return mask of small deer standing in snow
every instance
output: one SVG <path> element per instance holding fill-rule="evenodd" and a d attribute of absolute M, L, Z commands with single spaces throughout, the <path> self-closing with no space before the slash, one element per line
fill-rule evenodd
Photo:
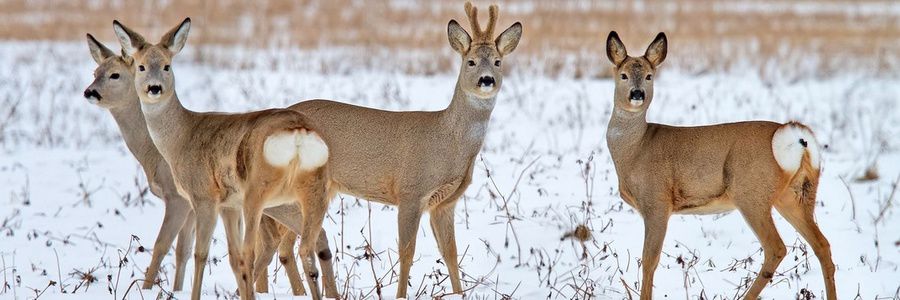
<path fill-rule="evenodd" d="M 177 235 L 178 239 L 176 250 L 176 273 L 173 284 L 173 291 L 182 291 L 185 268 L 193 241 L 194 218 L 190 202 L 178 194 L 168 165 L 158 151 L 152 141 L 140 106 L 138 95 L 135 89 L 130 58 L 118 55 L 94 38 L 91 34 L 87 34 L 87 40 L 91 56 L 98 65 L 94 72 L 95 79 L 85 91 L 84 96 L 91 103 L 109 110 L 118 126 L 128 149 L 141 165 L 148 180 L 151 193 L 164 200 L 165 208 L 165 215 L 152 251 L 152 258 L 147 270 L 142 288 L 151 289 L 155 283 L 162 260 Z M 267 292 L 267 277 L 265 271 L 277 247 L 279 259 L 284 266 L 293 291 L 296 296 L 305 294 L 294 257 L 293 246 L 297 235 L 265 216 L 261 227 L 263 240 L 258 244 L 257 262 L 261 262 L 257 269 L 263 269 L 258 273 L 257 292 Z"/>
<path fill-rule="evenodd" d="M 667 54 L 667 39 L 661 32 L 641 57 L 630 57 L 616 32 L 610 32 L 606 45 L 606 54 L 615 67 L 614 79 L 615 83 L 614 107 L 607 131 L 607 143 L 618 175 L 621 198 L 639 212 L 644 221 L 645 229 L 642 263 L 641 299 L 652 299 L 653 275 L 658 264 L 669 217 L 673 214 L 703 214 L 724 213 L 735 209 L 739 211 L 761 243 L 765 257 L 760 271 L 745 295 L 745 299 L 756 299 L 773 276 L 778 265 L 786 254 L 786 248 L 776 229 L 771 212 L 773 206 L 787 219 L 812 247 L 822 266 L 828 300 L 836 300 L 833 263 L 829 243 L 819 229 L 814 218 L 815 201 L 820 172 L 820 152 L 814 135 L 805 125 L 792 122 L 784 124 L 762 121 L 733 123 L 694 127 L 676 127 L 646 122 L 646 112 L 653 99 L 653 77 Z"/>
<path fill-rule="evenodd" d="M 178 193 L 191 201 L 195 216 L 196 232 L 195 263 L 192 299 L 200 299 L 202 279 L 214 227 L 220 213 L 225 224 L 230 262 L 236 278 L 241 299 L 255 299 L 253 290 L 255 255 L 261 219 L 264 212 L 302 235 L 301 257 L 313 297 L 318 300 L 318 270 L 313 261 L 312 248 L 318 246 L 323 262 L 327 282 L 334 282 L 326 236 L 320 234 L 323 218 L 302 218 L 311 207 L 327 207 L 327 199 L 323 198 L 326 188 L 324 173 L 330 150 L 301 113 L 286 109 L 272 109 L 246 113 L 205 113 L 191 111 L 183 107 L 174 87 L 175 79 L 171 65 L 173 57 L 185 46 L 191 22 L 186 19 L 167 33 L 157 44 L 149 43 L 139 34 L 114 21 L 114 30 L 132 69 L 134 84 L 152 141 L 171 168 Z M 330 294 L 336 295 L 336 287 L 325 285 Z M 240 226 L 241 213 L 245 222 L 242 234 Z"/>
<path fill-rule="evenodd" d="M 84 97 L 91 103 L 109 110 L 117 124 L 126 146 L 140 164 L 147 178 L 150 192 L 164 201 L 165 212 L 162 224 L 153 247 L 151 262 L 147 269 L 142 289 L 150 289 L 155 284 L 158 272 L 163 259 L 177 236 L 178 240 L 176 251 L 176 273 L 173 285 L 174 292 L 182 289 L 186 263 L 190 253 L 193 240 L 193 216 L 190 203 L 177 193 L 170 169 L 153 144 L 147 129 L 133 81 L 128 59 L 118 55 L 97 41 L 92 35 L 88 34 L 87 39 L 91 55 L 98 66 L 94 72 L 95 79 L 84 92 Z"/>
<path fill-rule="evenodd" d="M 476 157 L 481 148 L 502 81 L 501 61 L 516 48 L 522 33 L 522 25 L 516 22 L 494 39 L 493 35 L 498 15 L 497 5 L 489 7 L 489 20 L 484 30 L 479 26 L 476 8 L 467 2 L 465 7 L 474 36 L 470 36 L 454 19 L 450 21 L 447 28 L 450 45 L 460 56 L 462 62 L 454 94 L 448 108 L 438 111 L 393 112 L 357 106 L 333 101 L 319 100 L 301 102 L 290 107 L 306 115 L 321 133 L 332 152 L 328 167 L 329 187 L 328 200 L 336 191 L 368 200 L 398 206 L 400 276 L 398 282 L 396 298 L 407 298 L 409 273 L 413 260 L 420 219 L 425 210 L 430 213 L 432 230 L 448 270 L 453 293 L 462 293 L 458 263 L 454 224 L 455 205 L 470 183 Z M 307 218 L 323 218 L 326 210 L 323 206 L 312 215 L 304 214 Z"/>

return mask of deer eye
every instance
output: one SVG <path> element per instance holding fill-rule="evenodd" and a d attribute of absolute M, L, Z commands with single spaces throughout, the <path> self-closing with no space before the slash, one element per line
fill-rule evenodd
<path fill-rule="evenodd" d="M 645 76 L 647 77 L 644 79 L 648 81 L 652 80 L 652 76 L 653 75 L 649 74 Z"/>
<path fill-rule="evenodd" d="M 468 60 L 467 65 L 468 63 L 468 66 L 472 67 L 476 65 L 475 61 L 473 60 Z"/>
<path fill-rule="evenodd" d="M 170 65 L 165 65 L 164 67 L 164 71 L 169 71 L 170 69 Z"/>
<path fill-rule="evenodd" d="M 501 66 L 501 62 L 500 60 L 496 60 L 494 64 L 496 65 L 494 66 L 499 66 L 497 67 Z"/>
<path fill-rule="evenodd" d="M 109 78 L 112 79 L 118 79 L 120 78 L 120 74 L 118 73 L 115 73 L 111 74 Z"/>
<path fill-rule="evenodd" d="M 627 80 L 628 78 L 626 74 L 621 74 L 620 76 L 621 80 Z"/>
<path fill-rule="evenodd" d="M 139 65 L 139 71 L 143 71 L 141 72 L 145 71 L 145 69 L 144 65 Z"/>

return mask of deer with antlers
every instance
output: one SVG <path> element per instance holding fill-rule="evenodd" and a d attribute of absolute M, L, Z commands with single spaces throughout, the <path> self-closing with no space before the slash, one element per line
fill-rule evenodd
<path fill-rule="evenodd" d="M 196 231 L 195 263 L 192 299 L 199 299 L 211 238 L 219 213 L 225 225 L 230 261 L 242 299 L 255 299 L 253 290 L 255 255 L 261 218 L 264 213 L 302 235 L 301 258 L 314 299 L 318 299 L 318 271 L 313 261 L 312 249 L 318 249 L 325 274 L 326 289 L 330 295 L 337 296 L 333 275 L 327 241 L 321 230 L 322 218 L 302 218 L 310 208 L 327 206 L 324 167 L 328 161 L 329 148 L 301 113 L 286 109 L 272 109 L 246 113 L 205 113 L 191 111 L 183 107 L 174 87 L 175 79 L 171 64 L 173 57 L 184 47 L 191 24 L 189 17 L 167 33 L 155 44 L 148 43 L 141 35 L 114 20 L 114 29 L 128 63 L 151 140 L 170 167 L 178 194 L 189 200 L 194 211 Z M 240 223 L 242 216 L 245 222 L 243 232 Z"/>
<path fill-rule="evenodd" d="M 497 5 L 490 6 L 488 25 L 483 31 L 479 25 L 476 8 L 466 2 L 465 9 L 470 22 L 473 35 L 468 34 L 454 19 L 450 21 L 447 28 L 450 46 L 461 56 L 462 63 L 454 94 L 448 108 L 439 111 L 394 112 L 363 107 L 327 100 L 316 100 L 301 102 L 290 107 L 308 117 L 331 150 L 328 168 L 329 197 L 338 192 L 377 202 L 398 206 L 400 274 L 396 296 L 406 298 L 410 268 L 412 264 L 420 218 L 426 210 L 431 214 L 431 226 L 440 251 L 448 268 L 453 292 L 462 293 L 454 231 L 454 210 L 456 203 L 470 183 L 476 157 L 482 145 L 488 124 L 502 81 L 501 61 L 516 48 L 522 33 L 522 25 L 517 21 L 494 40 L 493 35 L 498 13 Z M 305 210 L 307 218 L 322 218 L 325 212 L 325 205 L 312 210 Z"/>
<path fill-rule="evenodd" d="M 660 32 L 642 56 L 630 57 L 616 32 L 610 32 L 606 45 L 607 58 L 615 65 L 615 83 L 614 106 L 607 133 L 607 142 L 619 180 L 620 193 L 623 200 L 639 212 L 644 221 L 645 231 L 642 261 L 641 299 L 652 299 L 653 275 L 658 265 L 669 218 L 673 214 L 709 214 L 739 211 L 759 240 L 764 251 L 764 261 L 756 278 L 745 294 L 745 299 L 756 299 L 775 273 L 777 267 L 786 254 L 786 248 L 777 231 L 772 216 L 772 207 L 776 208 L 812 247 L 822 266 L 828 300 L 836 300 L 833 263 L 829 243 L 816 224 L 814 213 L 820 170 L 820 150 L 812 131 L 801 123 L 743 122 L 694 127 L 676 127 L 646 122 L 647 110 L 653 99 L 653 79 L 658 67 L 667 56 L 667 38 Z"/>

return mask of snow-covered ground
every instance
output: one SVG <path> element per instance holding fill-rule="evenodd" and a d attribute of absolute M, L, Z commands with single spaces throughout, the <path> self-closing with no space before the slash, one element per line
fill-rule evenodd
<path fill-rule="evenodd" d="M 150 249 L 162 218 L 162 201 L 141 194 L 147 184 L 136 162 L 127 152 L 110 115 L 81 97 L 95 66 L 84 43 L 0 43 L 0 48 L 0 258 L 0 298 L 29 299 L 58 299 L 152 298 L 168 295 L 174 267 L 174 253 L 166 257 L 162 277 L 164 290 L 140 291 L 132 282 L 141 279 L 150 258 Z M 640 216 L 618 197 L 616 175 L 604 140 L 614 84 L 609 80 L 552 78 L 508 70 L 475 171 L 474 180 L 457 209 L 456 227 L 462 272 L 471 299 L 495 299 L 507 295 L 515 299 L 572 298 L 624 299 L 626 287 L 639 287 L 642 229 Z M 839 299 L 900 299 L 900 198 L 893 192 L 900 173 L 900 79 L 851 73 L 828 78 L 784 79 L 745 73 L 692 75 L 663 67 L 648 118 L 653 122 L 688 125 L 755 119 L 782 121 L 799 120 L 811 126 L 826 147 L 816 215 L 833 248 Z M 185 105 L 194 110 L 242 111 L 289 105 L 302 99 L 327 98 L 380 108 L 400 110 L 437 110 L 448 104 L 456 78 L 455 69 L 433 76 L 411 76 L 396 72 L 371 69 L 328 73 L 288 66 L 235 68 L 226 69 L 196 64 L 183 56 L 174 62 L 178 93 Z M 657 298 L 734 299 L 744 291 L 763 260 L 758 241 L 737 213 L 714 216 L 673 216 L 654 285 Z M 335 257 L 339 289 L 349 298 L 374 297 L 376 281 L 383 285 L 383 296 L 392 297 L 396 289 L 396 208 L 347 197 L 333 200 L 325 225 Z M 789 253 L 763 295 L 765 300 L 794 298 L 805 290 L 824 298 L 821 270 L 812 252 L 788 223 L 776 213 L 776 221 Z M 409 294 L 425 298 L 449 292 L 450 287 L 426 217 L 422 219 Z M 227 261 L 224 233 L 217 227 L 203 292 L 209 298 L 232 297 L 236 286 Z M 291 299 L 288 283 L 279 266 L 266 299 Z M 562 237 L 581 223 L 591 228 L 593 239 L 584 244 Z M 326 50 L 301 54 L 309 66 L 318 60 L 335 62 Z M 856 181 L 873 161 L 880 178 L 868 181 Z M 378 255 L 370 261 L 362 257 L 367 240 Z M 174 298 L 187 298 L 190 294 L 179 291 Z"/>

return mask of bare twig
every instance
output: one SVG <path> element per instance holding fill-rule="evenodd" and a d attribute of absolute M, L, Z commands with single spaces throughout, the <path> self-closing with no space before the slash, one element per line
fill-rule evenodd
<path fill-rule="evenodd" d="M 523 265 L 522 260 L 523 255 L 522 254 L 521 244 L 519 240 L 518 235 L 512 223 L 513 220 L 519 219 L 511 213 L 509 209 L 509 197 L 516 193 L 519 184 L 524 176 L 526 171 L 534 165 L 540 158 L 540 156 L 537 157 L 528 164 L 520 173 L 515 183 L 508 196 L 504 196 L 495 182 L 491 173 L 482 156 L 480 159 L 487 173 L 487 178 L 491 183 L 499 197 L 503 200 L 503 205 L 501 209 L 504 209 L 507 228 L 513 235 L 517 248 L 518 253 L 517 258 L 518 262 L 517 266 Z"/>
<path fill-rule="evenodd" d="M 874 219 L 873 224 L 877 226 L 879 222 L 883 220 L 886 213 L 888 209 L 890 209 L 892 205 L 892 201 L 896 193 L 897 189 L 900 184 L 900 177 L 899 175 L 892 185 L 892 190 L 890 194 L 883 205 L 882 205 L 876 218 Z"/>
<path fill-rule="evenodd" d="M 62 285 L 61 272 L 58 253 L 56 249 L 57 248 L 53 248 L 56 259 L 56 263 L 58 274 L 58 282 L 60 283 L 59 287 L 60 289 L 60 293 L 64 293 L 65 292 Z"/>
<path fill-rule="evenodd" d="M 851 202 L 851 216 L 852 220 L 856 221 L 856 204 L 852 189 L 846 180 L 843 176 L 839 176 L 840 179 L 846 188 L 849 194 Z"/>
<path fill-rule="evenodd" d="M 627 298 L 630 300 L 632 300 L 633 299 L 632 294 L 633 289 L 629 286 L 628 285 L 624 279 L 620 277 L 620 281 L 624 287 L 626 291 Z M 636 291 L 634 291 L 638 296 L 641 294 Z"/>

